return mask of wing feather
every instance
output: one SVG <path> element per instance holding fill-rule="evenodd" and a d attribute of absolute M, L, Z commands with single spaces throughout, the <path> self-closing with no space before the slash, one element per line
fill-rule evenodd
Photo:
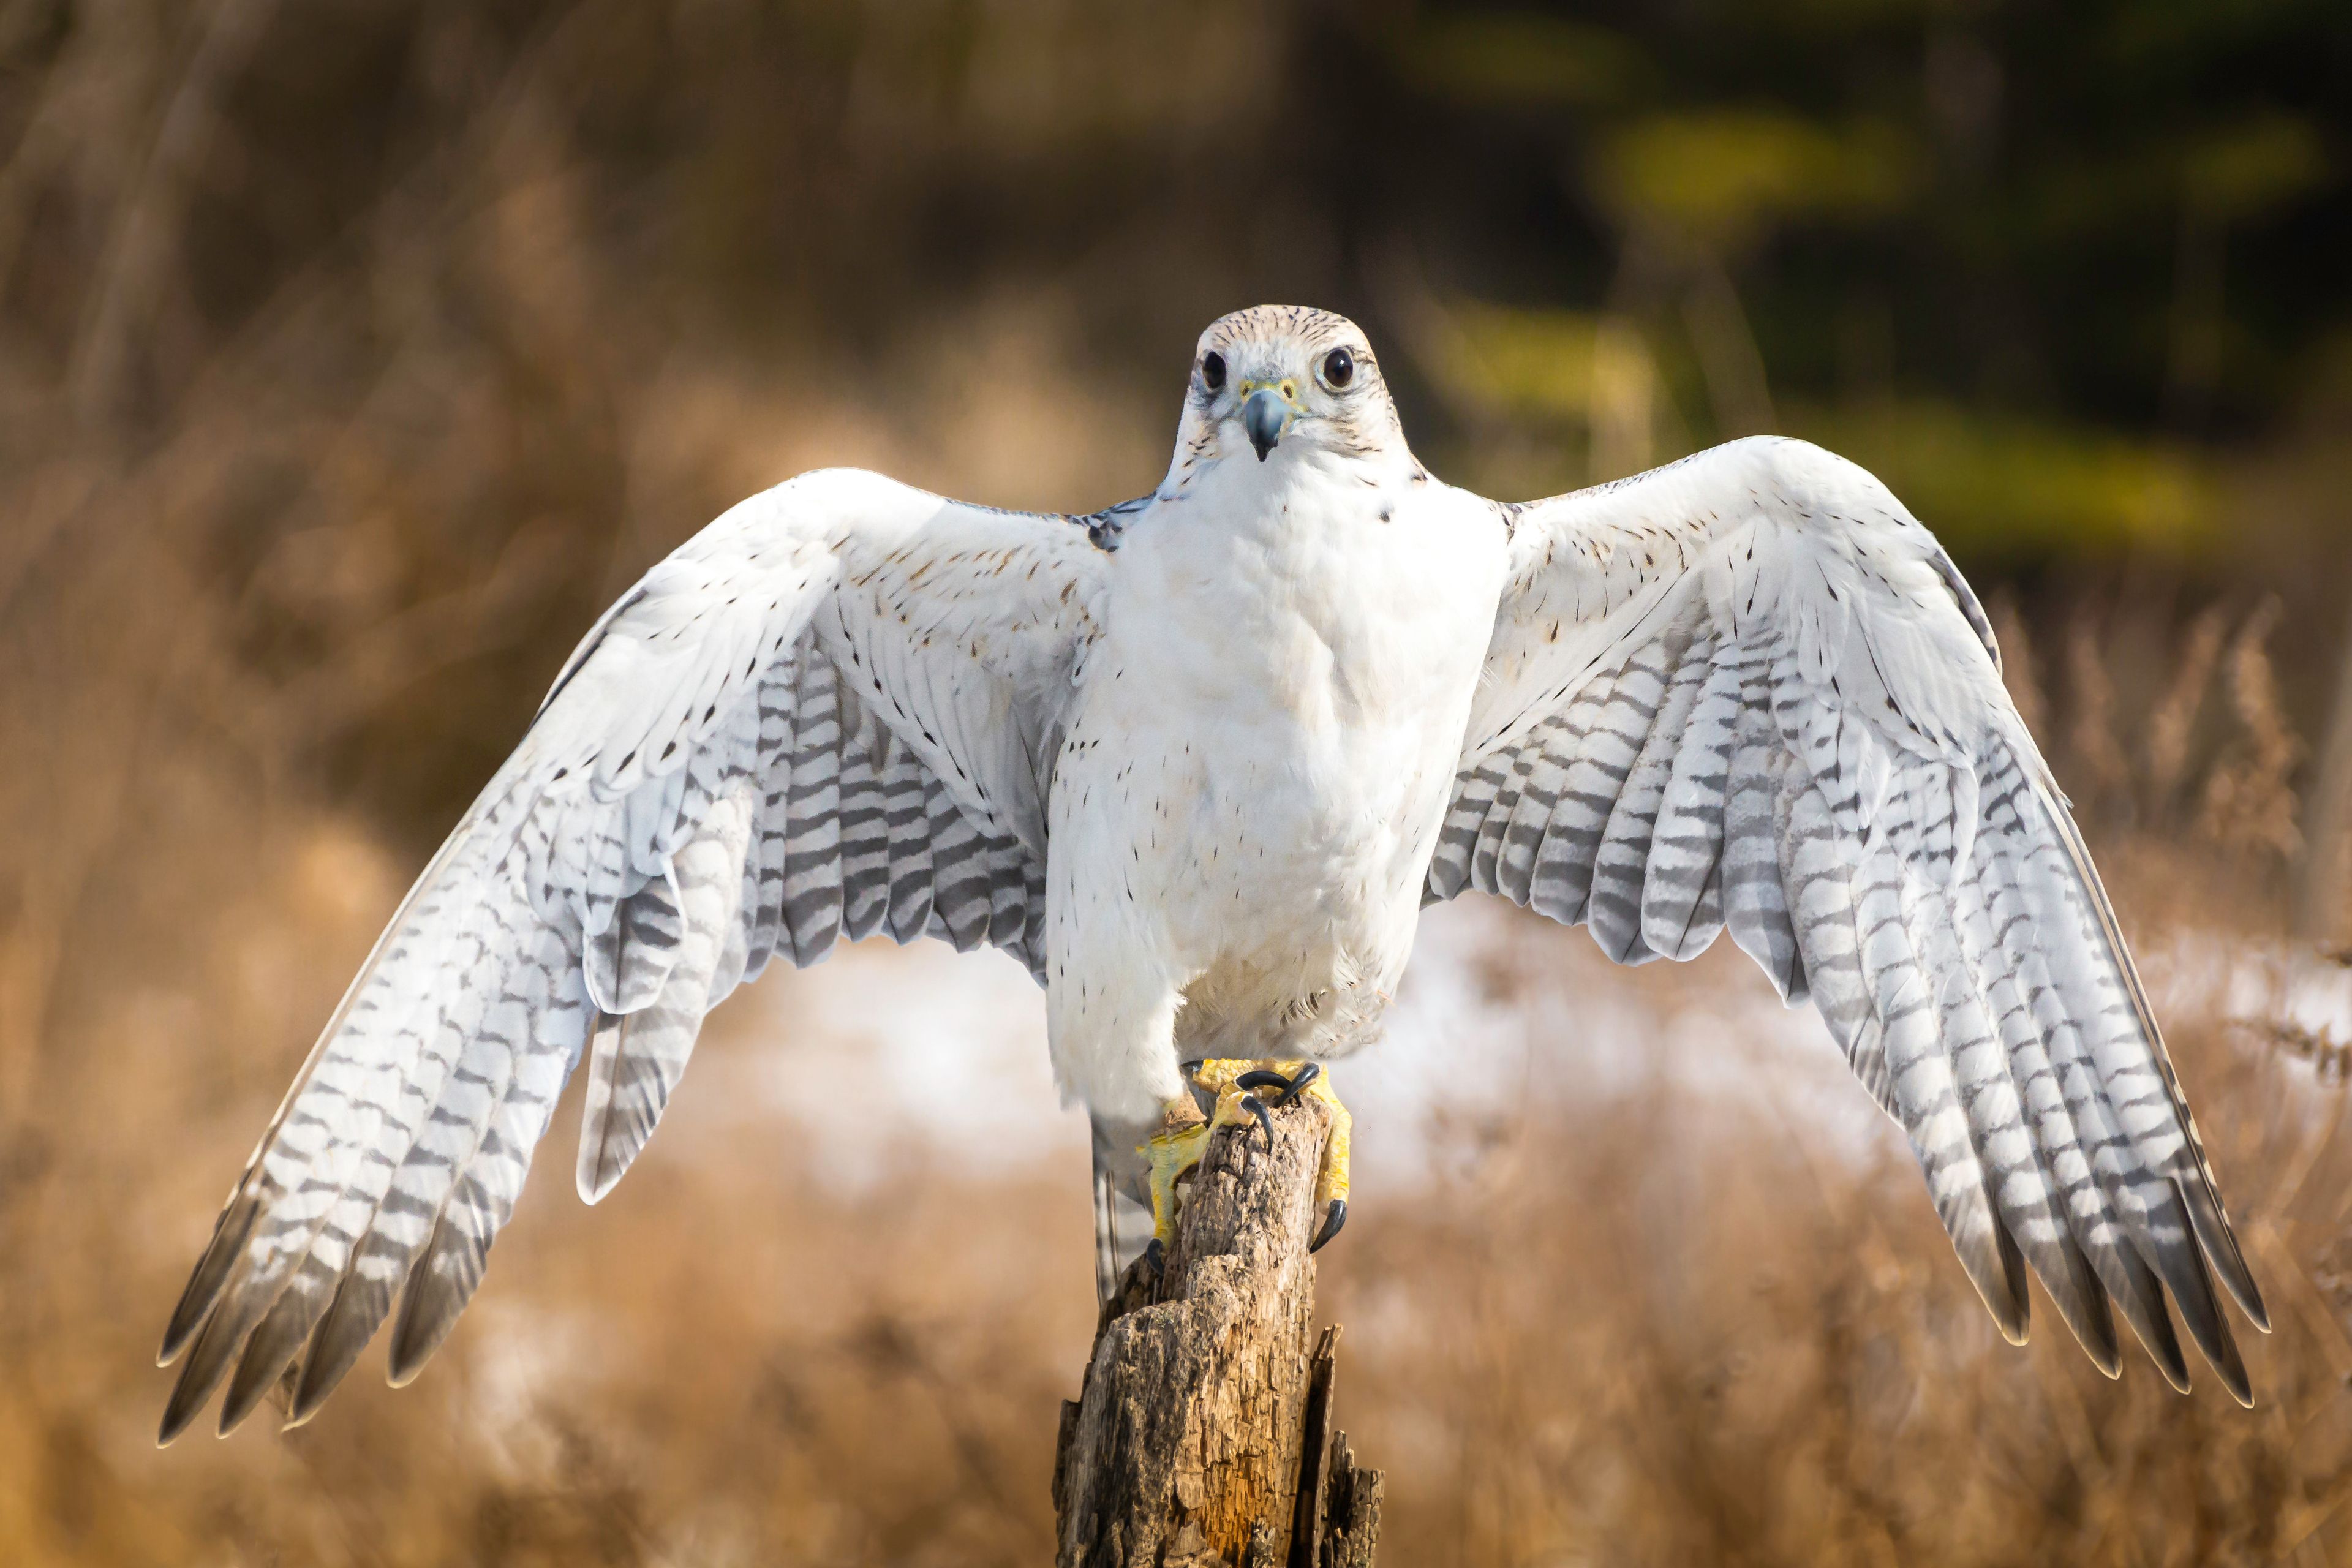
<path fill-rule="evenodd" d="M 1510 510 L 1515 563 L 1426 886 L 1429 899 L 1494 889 L 1591 932 L 1617 961 L 1696 957 L 1726 928 L 1790 1004 L 1811 997 L 1865 1089 L 1905 1130 L 1962 1266 L 2007 1337 L 2024 1338 L 2030 1268 L 2093 1361 L 2117 1371 L 2116 1308 L 2170 1381 L 2185 1388 L 2187 1370 L 2166 1298 L 2235 1397 L 2252 1397 L 2214 1278 L 2260 1329 L 2268 1323 L 2115 915 L 2056 787 L 2004 691 L 1983 614 L 1941 548 L 1875 479 L 1801 441 L 1739 441 L 1628 481 Z"/>
<path fill-rule="evenodd" d="M 1618 726 L 1635 704 L 1620 700 L 1627 678 L 1622 668 L 1602 673 L 1568 710 L 1570 721 L 1555 742 L 1563 770 L 1546 820 L 1523 826 L 1522 842 L 1532 840 L 1532 902 L 1542 911 L 1568 921 L 1582 920 L 1591 888 L 1593 859 L 1616 797 L 1638 750 L 1639 741 Z"/>
<path fill-rule="evenodd" d="M 789 807 L 800 663 L 797 647 L 776 662 L 759 685 L 756 704 L 758 756 L 765 761 L 758 775 L 762 805 L 755 828 L 755 849 L 746 871 L 755 880 L 747 973 L 754 979 L 779 945 L 789 946 L 784 913 L 784 887 L 787 855 L 793 820 Z"/>
<path fill-rule="evenodd" d="M 1683 741 L 1674 759 L 1653 838 L 1653 854 L 1643 875 L 1643 934 L 1646 945 L 1670 958 L 1688 960 L 1711 945 L 1722 924 L 1719 866 L 1725 834 L 1724 810 L 1730 777 L 1733 737 L 1738 717 L 1744 677 L 1737 643 L 1727 638 L 1702 646 L 1709 663 Z"/>
<path fill-rule="evenodd" d="M 845 940 L 862 940 L 880 929 L 888 909 L 890 884 L 890 852 L 887 799 L 875 753 L 887 746 L 883 735 L 864 725 L 844 735 L 837 819 L 841 837 L 842 899 L 842 934 Z"/>
<path fill-rule="evenodd" d="M 1742 703 L 1733 731 L 1733 758 L 1724 809 L 1724 843 L 1721 866 L 1724 923 L 1737 944 L 1761 966 L 1785 1001 L 1792 1005 L 1806 999 L 1805 981 L 1790 918 L 1774 835 L 1775 803 L 1790 760 L 1778 745 L 1764 660 L 1759 658 L 1744 666 Z"/>
<path fill-rule="evenodd" d="M 890 874 L 887 922 L 892 936 L 902 943 L 915 939 L 927 930 L 935 895 L 928 793 L 931 780 L 910 749 L 900 747 L 894 753 L 884 776 Z"/>
<path fill-rule="evenodd" d="M 394 1381 L 415 1376 L 474 1293 L 567 1077 L 593 1040 L 577 1179 L 584 1198 L 601 1198 L 641 1152 L 679 1081 L 705 1014 L 776 951 L 812 963 L 845 934 L 940 932 L 964 948 L 993 941 L 1035 969 L 1043 882 L 1042 784 L 1072 674 L 1090 636 L 1098 552 L 1069 520 L 964 508 L 875 477 L 841 471 L 805 476 L 737 508 L 661 563 L 605 616 L 567 664 L 530 731 L 420 878 L 332 1018 L 230 1197 L 165 1333 L 163 1359 L 187 1356 L 162 1425 L 168 1442 L 225 1383 L 224 1431 L 285 1384 L 296 1422 L 312 1415 L 390 1314 Z"/>
<path fill-rule="evenodd" d="M 786 810 L 791 827 L 785 851 L 783 916 L 795 963 L 805 966 L 828 952 L 840 934 L 842 911 L 841 828 L 839 818 L 842 730 L 833 662 L 820 658 L 804 664 L 796 703 L 794 743 Z"/>
<path fill-rule="evenodd" d="M 1639 963 L 1664 956 L 1647 943 L 1642 927 L 1647 868 L 1654 853 L 1654 832 L 1675 756 L 1708 667 L 1704 654 L 1694 657 L 1691 625 L 1685 620 L 1644 651 L 1652 658 L 1642 679 L 1656 684 L 1651 716 L 1632 767 L 1611 811 L 1595 858 L 1588 905 L 1590 928 L 1605 952 L 1616 963 Z"/>

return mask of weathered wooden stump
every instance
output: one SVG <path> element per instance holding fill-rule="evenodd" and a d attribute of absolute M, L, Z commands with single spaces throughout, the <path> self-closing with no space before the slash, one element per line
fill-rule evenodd
<path fill-rule="evenodd" d="M 1381 1472 L 1356 1468 L 1344 1435 L 1330 1429 L 1337 1328 L 1312 1338 L 1315 1267 L 1306 1249 L 1318 1219 L 1312 1194 L 1329 1120 L 1322 1104 L 1303 1099 L 1275 1110 L 1271 1144 L 1256 1126 L 1219 1130 L 1193 1178 L 1165 1270 L 1155 1276 L 1139 1260 L 1102 1313 L 1079 1401 L 1065 1404 L 1054 1483 L 1061 1568 L 1361 1568 L 1372 1562 L 1381 1488 Z"/>

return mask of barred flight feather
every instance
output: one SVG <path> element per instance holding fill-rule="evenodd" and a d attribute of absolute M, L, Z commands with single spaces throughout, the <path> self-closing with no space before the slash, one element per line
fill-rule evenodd
<path fill-rule="evenodd" d="M 1733 762 L 1724 811 L 1724 846 L 1721 863 L 1725 924 L 1737 944 L 1762 967 L 1785 1002 L 1794 1005 L 1806 999 L 1805 983 L 1780 875 L 1778 850 L 1772 837 L 1774 805 L 1783 773 L 1795 761 L 1777 744 L 1759 659 L 1746 667 L 1745 697 L 1735 725 Z"/>
<path fill-rule="evenodd" d="M 757 690 L 758 755 L 765 761 L 758 774 L 762 807 L 755 828 L 756 852 L 746 870 L 757 879 L 751 906 L 755 913 L 749 940 L 749 971 L 754 977 L 786 938 L 783 897 L 787 849 L 793 820 L 789 808 L 800 659 L 797 646 L 770 669 Z"/>
<path fill-rule="evenodd" d="M 1570 921 L 1582 920 L 1591 884 L 1591 863 L 1615 799 L 1640 741 L 1622 729 L 1639 704 L 1622 696 L 1629 674 L 1622 665 L 1594 680 L 1569 709 L 1570 722 L 1556 742 L 1559 782 L 1543 818 L 1522 825 L 1517 853 L 1510 867 L 1510 893 L 1552 917 Z"/>
<path fill-rule="evenodd" d="M 1905 1130 L 1963 1268 L 2007 1336 L 2025 1334 L 2029 1266 L 2095 1364 L 2118 1372 L 2117 1309 L 2170 1382 L 2185 1388 L 2188 1372 L 2165 1298 L 2236 1398 L 2252 1393 L 2211 1281 L 2215 1275 L 2258 1329 L 2268 1324 L 2116 919 L 2054 785 L 2002 688 L 1984 615 L 1935 541 L 1870 475 L 1802 443 L 1762 439 L 1734 444 L 1633 479 L 1514 510 L 1513 571 L 1423 897 L 1492 888 L 1591 933 L 1620 962 L 1695 957 L 1726 927 L 1791 1004 L 1810 995 L 1864 1089 Z M 1539 835 L 1532 886 L 1514 880 L 1514 847 Z M 1628 560 L 1654 563 L 1662 531 L 1675 540 L 1664 574 L 1626 575 Z M 1581 608 L 1564 634 L 1558 605 Z"/>
<path fill-rule="evenodd" d="M 1693 657 L 1694 626 L 1686 620 L 1673 626 L 1658 643 L 1645 647 L 1643 686 L 1656 686 L 1640 749 L 1613 805 L 1593 860 L 1593 879 L 1588 900 L 1590 928 L 1604 951 L 1614 962 L 1635 964 L 1666 956 L 1649 945 L 1642 931 L 1643 894 L 1655 827 L 1675 753 L 1707 668 L 1705 656 Z"/>
<path fill-rule="evenodd" d="M 714 806 L 694 839 L 680 850 L 672 869 L 681 928 L 675 944 L 675 957 L 657 996 L 619 1016 L 599 1019 L 583 1100 L 577 1185 L 583 1201 L 596 1203 L 615 1184 L 642 1149 L 681 1076 L 705 1013 L 733 988 L 741 970 L 745 942 L 740 912 L 742 866 L 752 814 L 743 795 L 730 795 Z"/>
<path fill-rule="evenodd" d="M 2024 840 L 2003 834 L 2000 852 L 1984 857 L 1979 882 L 1989 896 L 2011 977 L 2056 1075 L 2075 1143 L 2082 1152 L 2084 1192 L 2070 1211 L 2074 1233 L 2144 1344 L 2175 1386 L 2186 1390 L 2188 1372 L 2165 1305 L 2162 1288 L 2147 1264 L 2138 1209 L 2127 1211 L 2117 1199 L 2115 1182 L 2100 1172 L 2101 1152 L 2116 1139 L 2104 1086 L 2082 1047 L 2079 1032 L 2050 979 L 2049 963 L 2040 940 L 2040 917 L 2025 900 L 2016 872 L 2026 853 Z"/>
<path fill-rule="evenodd" d="M 601 621 L 562 675 L 528 734 L 420 878 L 334 1016 L 234 1191 L 166 1331 L 163 1359 L 186 1356 L 162 1425 L 168 1442 L 225 1382 L 224 1432 L 284 1385 L 294 1422 L 312 1415 L 393 1310 L 392 1378 L 414 1377 L 477 1289 L 565 1080 L 594 1037 L 577 1179 L 591 1202 L 609 1190 L 645 1146 L 682 1074 L 704 1015 L 776 951 L 811 963 L 843 936 L 942 929 L 963 947 L 992 940 L 1035 971 L 1044 885 L 1035 759 L 1005 754 L 989 721 L 1066 689 L 1086 639 L 1099 552 L 1065 521 L 964 508 L 865 474 L 809 475 L 737 509 L 658 566 Z M 926 626 L 963 626 L 977 614 L 1003 624 L 991 638 L 932 637 Z M 1023 734 L 1059 734 L 1051 708 L 1021 718 Z M 870 656 L 877 637 L 899 643 L 887 662 Z"/>
<path fill-rule="evenodd" d="M 887 798 L 873 754 L 875 741 L 853 731 L 844 735 L 838 813 L 843 884 L 842 935 L 845 941 L 863 940 L 879 929 L 888 909 L 890 864 Z"/>
<path fill-rule="evenodd" d="M 832 660 L 817 658 L 805 662 L 796 708 L 796 726 L 787 810 L 793 827 L 786 846 L 783 911 L 796 964 L 807 965 L 827 952 L 840 934 L 842 906 L 839 805 L 840 750 L 842 735 Z"/>

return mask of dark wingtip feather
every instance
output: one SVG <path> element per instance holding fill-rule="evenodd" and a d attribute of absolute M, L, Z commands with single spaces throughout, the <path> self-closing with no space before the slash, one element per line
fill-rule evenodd
<path fill-rule="evenodd" d="M 286 1290 L 248 1338 L 223 1400 L 218 1431 L 224 1437 L 243 1422 L 288 1373 L 301 1351 L 311 1325 L 305 1301 L 296 1289 Z"/>
<path fill-rule="evenodd" d="M 168 1365 L 178 1358 L 208 1319 L 228 1275 L 260 1212 L 259 1198 L 240 1193 L 225 1205 L 211 1239 L 195 1266 L 171 1318 L 158 1352 L 158 1366 Z"/>
<path fill-rule="evenodd" d="M 404 1387 L 415 1379 L 446 1335 L 455 1320 L 453 1314 L 434 1324 L 412 1333 L 396 1330 L 388 1363 L 387 1384 L 394 1388 Z M 407 1315 L 403 1313 L 404 1330 Z"/>
<path fill-rule="evenodd" d="M 281 1415 L 278 1430 L 283 1433 L 305 1423 L 316 1408 L 306 1414 L 297 1410 L 299 1393 L 308 1373 L 308 1363 L 316 1352 L 317 1342 L 314 1338 L 310 1346 L 288 1366 L 278 1381 L 276 1402 Z"/>
<path fill-rule="evenodd" d="M 413 1381 L 447 1336 L 479 1282 L 486 1250 L 475 1248 L 446 1213 L 413 1266 L 402 1295 L 390 1346 L 388 1382 L 398 1388 Z"/>
<path fill-rule="evenodd" d="M 2116 1307 L 2172 1387 L 2185 1394 L 2189 1387 L 2185 1356 L 2173 1328 L 2161 1285 L 2133 1247 L 2126 1241 L 2102 1250 L 2093 1260 Z"/>
<path fill-rule="evenodd" d="M 229 1372 L 258 1312 L 239 1310 L 236 1302 L 224 1300 L 207 1317 L 176 1383 L 164 1415 L 159 1443 L 168 1444 L 186 1427 Z"/>
<path fill-rule="evenodd" d="M 2226 1289 L 2250 1321 L 2260 1332 L 2271 1332 L 2268 1311 L 2219 1201 L 2202 1173 L 2175 1179 L 2174 1185 L 2189 1216 L 2197 1239 Z"/>
<path fill-rule="evenodd" d="M 379 1326 L 391 1302 L 388 1289 L 367 1283 L 353 1272 L 345 1277 L 315 1332 L 289 1400 L 289 1429 L 310 1419 L 346 1374 Z"/>
<path fill-rule="evenodd" d="M 2251 1402 L 2251 1389 L 2244 1368 L 2220 1307 L 2200 1246 L 2189 1233 L 2183 1207 L 2177 1204 L 2153 1216 L 2166 1233 L 2179 1227 L 2178 1239 L 2153 1246 L 2151 1262 L 2172 1295 L 2192 1341 L 2241 1403 Z M 2169 1184 L 2169 1194 L 2179 1193 L 2179 1184 Z"/>
<path fill-rule="evenodd" d="M 2054 1285 L 2045 1278 L 2044 1283 L 2062 1319 L 2084 1352 L 2103 1374 L 2112 1379 L 2121 1376 L 2121 1352 L 2108 1296 L 2083 1252 L 2071 1236 L 2061 1236 L 2062 1265 L 2065 1276 Z"/>
<path fill-rule="evenodd" d="M 2269 1332 L 2268 1313 L 2214 1192 L 2210 1167 L 2136 965 L 2132 961 L 2113 909 L 2076 825 L 2054 796 L 2054 784 L 2040 791 L 2044 817 L 2053 827 L 2100 929 L 2184 1137 L 2189 1145 L 2192 1164 L 2186 1176 L 2176 1174 L 2168 1179 L 2177 1205 L 2194 1238 L 2188 1247 L 2192 1260 L 2188 1269 L 2164 1268 L 2167 1281 L 2180 1298 L 2184 1282 L 2174 1274 L 2194 1275 L 2193 1293 L 2200 1290 L 2210 1306 L 2211 1294 L 2206 1266 L 2208 1258 L 2231 1295 L 2260 1331 Z M 2183 1298 L 2183 1317 L 2210 1358 L 2212 1352 L 2200 1328 L 2194 1303 Z M 2227 1329 L 2216 1329 L 2224 1343 Z"/>
<path fill-rule="evenodd" d="M 2238 1405 L 2243 1408 L 2252 1409 L 2255 1402 L 2249 1375 L 2232 1342 L 2224 1340 L 2228 1353 L 2226 1362 L 2217 1367 L 2225 1387 Z"/>
<path fill-rule="evenodd" d="M 2008 1299 L 2009 1311 L 2006 1316 L 1996 1307 L 1993 1316 L 2005 1340 L 2015 1347 L 2028 1343 L 2031 1325 L 2030 1299 L 2027 1284 L 2027 1270 L 2020 1247 L 1997 1209 L 1993 1209 L 1993 1228 L 1997 1256 Z"/>
<path fill-rule="evenodd" d="M 2146 1315 L 2127 1314 L 2127 1319 L 2168 1384 L 2178 1392 L 2185 1394 L 2191 1390 L 2187 1361 L 2159 1289 L 2148 1304 Z"/>
<path fill-rule="evenodd" d="M 2012 1345 L 2025 1344 L 2030 1328 L 2030 1306 L 2023 1283 L 2023 1264 L 2005 1229 L 1995 1215 L 1990 1217 L 1994 1243 L 1989 1250 L 1963 1244 L 1956 1218 L 1946 1216 L 1946 1229 L 1964 1270 L 2005 1340 Z"/>
<path fill-rule="evenodd" d="M 159 1427 L 157 1442 L 159 1447 L 167 1447 L 186 1430 L 207 1402 L 213 1390 L 213 1383 L 198 1383 L 184 1372 L 176 1381 Z"/>
<path fill-rule="evenodd" d="M 292 1394 L 283 1430 L 306 1424 L 318 1413 L 356 1359 L 356 1351 L 350 1355 L 328 1354 L 330 1347 L 321 1343 L 305 1362 L 300 1378 Z"/>
<path fill-rule="evenodd" d="M 2194 1310 L 2184 1302 L 2182 1315 L 2203 1354 L 2215 1369 L 2226 1389 L 2242 1407 L 2252 1408 L 2254 1403 L 2250 1377 L 2210 1283 L 2202 1262 L 2190 1248 L 2196 1281 L 2203 1292 Z"/>

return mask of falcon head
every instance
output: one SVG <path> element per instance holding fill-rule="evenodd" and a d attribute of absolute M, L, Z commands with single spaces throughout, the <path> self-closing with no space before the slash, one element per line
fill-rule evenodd
<path fill-rule="evenodd" d="M 1361 459 L 1402 447 L 1402 432 L 1378 363 L 1361 330 L 1345 317 L 1312 308 L 1266 305 L 1232 312 L 1211 324 L 1199 339 L 1179 444 L 1179 462 L 1244 457 L 1263 464 L 1281 452 L 1318 452 Z"/>

